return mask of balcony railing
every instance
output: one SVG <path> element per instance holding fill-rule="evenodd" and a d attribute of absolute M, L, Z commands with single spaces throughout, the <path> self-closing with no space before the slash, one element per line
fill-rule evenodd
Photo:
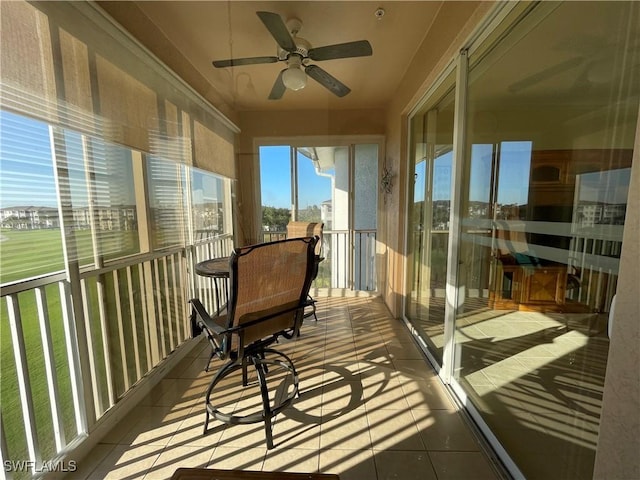
<path fill-rule="evenodd" d="M 28 462 L 31 467 L 60 458 L 91 431 L 100 418 L 136 384 L 190 337 L 187 301 L 194 294 L 201 296 L 209 308 L 216 308 L 210 287 L 193 274 L 195 263 L 208 258 L 229 255 L 232 244 L 231 234 L 199 241 L 192 247 L 169 250 L 154 254 L 129 258 L 100 269 L 81 271 L 71 282 L 65 273 L 57 273 L 26 281 L 3 285 L 1 293 L 2 320 L 2 390 L 0 459 L 4 466 L 13 462 Z M 13 478 L 30 478 L 29 471 L 13 473 Z"/>
<path fill-rule="evenodd" d="M 323 230 L 322 253 L 324 260 L 320 265 L 318 274 L 315 281 L 315 288 L 343 288 L 355 290 L 362 290 L 375 291 L 377 287 L 376 282 L 376 230 Z M 284 239 L 288 235 L 283 231 L 263 232 L 263 241 L 271 241 Z"/>

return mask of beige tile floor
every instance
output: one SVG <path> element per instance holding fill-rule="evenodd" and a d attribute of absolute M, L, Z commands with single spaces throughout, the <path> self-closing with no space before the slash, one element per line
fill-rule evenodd
<path fill-rule="evenodd" d="M 338 473 L 342 480 L 422 479 L 499 479 L 500 475 L 487 456 L 402 324 L 392 318 L 381 301 L 372 297 L 318 298 L 318 322 L 306 319 L 300 338 L 276 345 L 293 359 L 299 374 L 300 396 L 292 406 L 279 415 L 273 428 L 275 448 L 267 451 L 262 424 L 226 426 L 213 419 L 208 436 L 202 436 L 205 391 L 212 374 L 202 371 L 209 352 L 205 343 L 181 362 L 82 462 L 73 478 L 96 479 L 167 479 L 178 467 L 198 467 L 274 471 Z M 251 387 L 245 392 L 231 382 L 220 385 L 220 403 L 237 411 L 244 409 L 252 402 Z"/>
<path fill-rule="evenodd" d="M 596 451 L 609 344 L 607 333 L 607 315 L 595 313 L 562 313 L 498 310 L 488 308 L 486 299 L 467 299 L 465 316 L 456 319 L 460 383 L 471 402 L 526 478 L 534 479 L 567 478 L 583 479 L 592 477 Z M 433 351 L 442 353 L 444 306 L 442 299 L 432 297 L 425 306 L 415 301 L 412 306 L 417 328 L 433 343 Z"/>

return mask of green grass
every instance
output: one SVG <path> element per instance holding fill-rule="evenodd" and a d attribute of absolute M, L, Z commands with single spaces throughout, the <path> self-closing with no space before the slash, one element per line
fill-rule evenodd
<path fill-rule="evenodd" d="M 0 283 L 6 283 L 59 271 L 64 269 L 61 234 L 60 229 L 20 231 L 2 229 L 0 247 Z M 49 392 L 47 387 L 43 348 L 34 291 L 27 291 L 18 295 L 30 387 L 32 391 L 39 448 L 43 459 L 51 458 L 56 453 L 55 449 Z M 0 302 L 0 403 L 2 407 L 2 417 L 10 458 L 14 460 L 28 460 L 22 404 L 19 393 L 17 375 L 8 315 L 7 299 L 3 296 Z M 53 283 L 45 288 L 54 359 L 57 377 L 59 400 L 64 431 L 67 441 L 73 439 L 77 432 L 71 394 L 71 385 L 58 285 Z M 88 315 L 91 321 L 95 349 L 93 353 L 97 361 L 102 392 L 106 392 L 102 343 L 97 306 L 96 280 L 87 282 L 90 308 Z M 76 238 L 79 253 L 89 262 L 92 255 L 90 231 L 77 231 Z M 135 251 L 138 243 L 132 238 L 136 232 L 127 232 L 132 235 L 119 235 L 120 243 Z M 117 346 L 118 330 L 110 325 L 110 336 Z M 137 276 L 134 280 L 134 295 L 139 295 Z M 126 294 L 126 287 L 121 286 L 121 295 Z M 118 351 L 112 352 L 112 358 L 117 358 Z M 104 404 L 108 406 L 108 400 L 102 395 Z M 107 310 L 116 308 L 110 303 Z"/>
<path fill-rule="evenodd" d="M 46 230 L 16 231 L 3 229 L 0 233 L 2 240 L 0 244 L 0 282 L 6 283 L 57 271 L 64 269 L 60 233 L 58 229 Z M 44 458 L 50 458 L 55 452 L 49 395 L 47 388 L 43 349 L 34 292 L 25 292 L 18 295 L 30 385 L 33 395 L 38 442 Z M 0 301 L 0 398 L 6 438 L 11 458 L 17 460 L 28 459 L 22 406 L 19 394 L 16 368 L 9 323 L 6 297 Z M 60 302 L 56 284 L 45 287 L 52 341 L 64 428 L 66 435 L 73 437 L 76 431 L 71 394 L 70 380 Z"/>
<path fill-rule="evenodd" d="M 6 283 L 61 270 L 65 267 L 62 251 L 62 242 L 60 229 L 40 230 L 13 230 L 1 229 L 0 234 L 1 239 L 0 246 L 0 283 Z"/>

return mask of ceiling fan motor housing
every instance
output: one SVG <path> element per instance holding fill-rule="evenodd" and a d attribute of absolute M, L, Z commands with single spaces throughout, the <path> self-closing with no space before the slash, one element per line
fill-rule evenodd
<path fill-rule="evenodd" d="M 279 59 L 283 61 L 288 59 L 290 55 L 299 55 L 303 61 L 308 61 L 308 52 L 311 48 L 311 44 L 305 39 L 301 37 L 294 37 L 296 48 L 295 52 L 289 52 L 285 50 L 278 46 L 277 55 Z"/>

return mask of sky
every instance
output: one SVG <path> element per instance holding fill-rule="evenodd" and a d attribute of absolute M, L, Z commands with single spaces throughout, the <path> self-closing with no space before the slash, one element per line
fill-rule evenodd
<path fill-rule="evenodd" d="M 57 200 L 50 135 L 48 124 L 4 111 L 0 111 L 0 208 L 16 206 L 28 206 L 57 208 Z M 93 154 L 92 176 L 97 205 L 122 204 L 130 204 L 135 203 L 130 149 L 98 140 L 90 142 Z M 82 134 L 69 130 L 64 130 L 64 141 L 72 203 L 74 207 L 85 206 L 89 203 L 87 189 L 86 168 Z"/>
<path fill-rule="evenodd" d="M 501 146 L 498 197 L 497 202 L 504 204 L 514 204 L 524 205 L 528 201 L 529 173 L 532 142 L 502 142 Z M 473 144 L 471 150 L 470 201 L 489 202 L 491 184 L 493 145 L 489 144 Z M 451 200 L 451 169 L 453 156 L 452 150 L 434 159 L 434 171 L 433 200 Z M 417 174 L 415 188 L 414 201 L 424 201 L 425 177 L 425 163 L 421 162 L 416 167 Z"/>
<path fill-rule="evenodd" d="M 40 206 L 57 207 L 56 194 L 53 172 L 49 132 L 47 124 L 30 119 L 4 111 L 0 111 L 0 208 L 11 206 Z"/>
<path fill-rule="evenodd" d="M 260 169 L 262 205 L 280 208 L 291 208 L 291 179 L 290 146 L 262 146 L 260 150 Z M 326 177 L 317 175 L 310 159 L 298 154 L 298 202 L 300 209 L 315 205 L 319 207 L 322 202 L 331 199 L 331 179 Z"/>
<path fill-rule="evenodd" d="M 50 138 L 47 124 L 0 110 L 0 208 L 12 206 L 57 206 L 52 164 Z M 532 142 L 501 142 L 501 160 L 497 203 L 508 204 L 526 204 L 528 200 L 528 176 L 522 174 L 529 171 L 532 148 Z M 262 205 L 283 208 L 291 208 L 291 176 L 289 146 L 260 147 L 260 167 L 262 198 Z M 617 171 L 583 174 L 580 196 L 581 200 L 604 201 L 615 203 L 625 203 L 630 177 L 629 168 Z M 317 175 L 310 160 L 299 153 L 298 157 L 299 207 L 304 208 L 314 205 L 320 206 L 322 202 L 331 198 L 331 178 Z M 472 145 L 470 199 L 474 201 L 488 201 L 491 177 L 492 145 Z M 449 196 L 448 186 L 451 181 L 451 154 L 447 153 L 437 159 L 434 166 L 436 182 L 434 193 L 434 200 L 447 200 Z M 416 187 L 416 200 L 422 200 L 424 188 L 424 169 L 419 172 Z M 67 137 L 67 146 L 70 150 L 79 148 L 76 140 L 77 134 Z M 111 156 L 109 162 L 125 161 Z"/>

